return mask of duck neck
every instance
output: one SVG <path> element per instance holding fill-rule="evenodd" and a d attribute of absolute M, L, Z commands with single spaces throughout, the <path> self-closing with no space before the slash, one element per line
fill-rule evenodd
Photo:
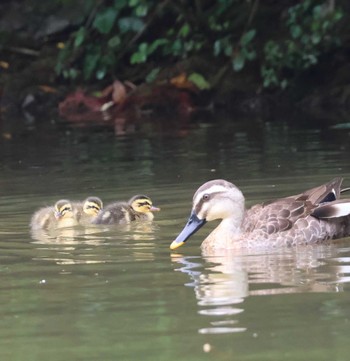
<path fill-rule="evenodd" d="M 203 248 L 221 248 L 226 249 L 229 245 L 233 241 L 238 238 L 241 233 L 241 229 L 242 219 L 235 217 L 229 217 L 222 220 L 218 226 L 214 229 L 204 241 L 202 245 Z"/>

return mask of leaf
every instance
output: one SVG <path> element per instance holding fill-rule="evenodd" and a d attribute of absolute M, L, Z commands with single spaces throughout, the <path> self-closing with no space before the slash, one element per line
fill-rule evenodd
<path fill-rule="evenodd" d="M 114 48 L 120 45 L 121 44 L 121 40 L 119 36 L 117 35 L 113 36 L 113 37 L 109 39 L 108 44 L 109 47 Z"/>
<path fill-rule="evenodd" d="M 283 79 L 280 84 L 280 85 L 282 89 L 286 89 L 288 85 L 288 80 L 287 79 Z"/>
<path fill-rule="evenodd" d="M 233 51 L 232 45 L 228 44 L 227 44 L 224 49 L 224 54 L 227 56 L 231 56 Z"/>
<path fill-rule="evenodd" d="M 130 59 L 130 63 L 133 64 L 143 63 L 146 62 L 148 53 L 148 44 L 146 43 L 141 43 L 138 48 L 138 51 L 132 54 L 131 58 Z"/>
<path fill-rule="evenodd" d="M 54 88 L 50 86 L 46 85 L 39 85 L 39 89 L 43 91 L 45 93 L 57 93 L 57 89 Z"/>
<path fill-rule="evenodd" d="M 251 47 L 245 47 L 240 49 L 241 52 L 243 57 L 248 60 L 250 61 L 255 59 L 256 57 L 256 51 L 251 49 L 249 48 Z"/>
<path fill-rule="evenodd" d="M 118 12 L 117 10 L 111 7 L 110 7 L 97 14 L 93 23 L 93 27 L 97 30 L 102 34 L 108 34 L 111 30 L 115 22 Z"/>
<path fill-rule="evenodd" d="M 295 39 L 299 38 L 301 36 L 302 32 L 302 28 L 298 25 L 292 25 L 290 28 L 290 32 L 292 37 Z"/>
<path fill-rule="evenodd" d="M 221 45 L 221 40 L 216 40 L 214 43 L 214 56 L 218 56 L 220 54 L 222 46 Z"/>
<path fill-rule="evenodd" d="M 188 80 L 197 86 L 197 88 L 201 90 L 210 89 L 210 85 L 205 78 L 201 74 L 197 73 L 192 73 L 188 78 Z"/>
<path fill-rule="evenodd" d="M 122 10 L 124 8 L 128 6 L 128 0 L 115 0 L 114 3 L 114 8 L 118 10 Z"/>
<path fill-rule="evenodd" d="M 84 42 L 86 34 L 86 29 L 84 27 L 80 27 L 80 29 L 76 32 L 75 37 L 74 43 L 74 47 L 77 48 Z"/>
<path fill-rule="evenodd" d="M 145 80 L 146 80 L 147 83 L 151 83 L 155 81 L 156 78 L 160 71 L 160 68 L 158 67 L 156 68 L 155 68 L 147 75 Z"/>
<path fill-rule="evenodd" d="M 189 81 L 188 77 L 187 77 L 186 73 L 183 72 L 178 75 L 170 79 L 170 83 L 177 88 L 182 89 L 187 89 L 195 91 L 196 90 L 195 85 L 193 82 Z"/>
<path fill-rule="evenodd" d="M 320 43 L 321 42 L 321 38 L 320 34 L 316 33 L 313 33 L 311 37 L 311 40 L 314 45 L 315 43 L 315 45 Z"/>
<path fill-rule="evenodd" d="M 233 68 L 237 72 L 243 69 L 245 62 L 245 58 L 241 52 L 239 52 L 234 58 L 232 62 Z"/>
<path fill-rule="evenodd" d="M 142 5 L 137 6 L 135 10 L 135 14 L 139 17 L 143 17 L 147 15 L 148 11 L 148 7 L 146 5 L 142 4 Z"/>
<path fill-rule="evenodd" d="M 107 71 L 106 67 L 103 67 L 99 68 L 96 72 L 96 79 L 101 80 L 104 78 L 107 72 Z"/>
<path fill-rule="evenodd" d="M 157 48 L 163 45 L 165 45 L 169 43 L 169 40 L 168 40 L 164 38 L 159 38 L 161 39 L 156 39 L 153 43 L 152 42 L 148 48 L 148 52 L 147 50 L 148 55 L 152 54 Z"/>
<path fill-rule="evenodd" d="M 185 37 L 183 38 L 187 37 L 190 31 L 190 27 L 188 23 L 185 23 L 180 29 L 178 34 L 179 34 L 180 37 Z"/>
<path fill-rule="evenodd" d="M 98 61 L 100 57 L 99 53 L 90 53 L 85 57 L 83 65 L 83 71 L 84 77 L 86 80 L 91 78 L 92 73 L 93 73 L 97 65 Z"/>
<path fill-rule="evenodd" d="M 173 56 L 174 55 L 180 55 L 182 52 L 183 44 L 182 40 L 178 39 L 177 39 L 173 42 L 172 47 Z"/>
<path fill-rule="evenodd" d="M 245 46 L 250 43 L 255 36 L 256 34 L 256 30 L 254 29 L 252 29 L 250 30 L 244 34 L 243 35 L 240 40 L 241 45 L 244 46 Z"/>
<path fill-rule="evenodd" d="M 146 60 L 146 56 L 145 58 L 144 54 L 140 54 L 139 52 L 136 52 L 132 54 L 130 58 L 130 63 L 133 64 L 137 64 L 144 63 Z"/>
<path fill-rule="evenodd" d="M 119 19 L 118 23 L 120 30 L 120 31 L 124 33 L 129 31 L 140 32 L 144 27 L 144 23 L 140 18 L 132 17 L 126 17 Z"/>

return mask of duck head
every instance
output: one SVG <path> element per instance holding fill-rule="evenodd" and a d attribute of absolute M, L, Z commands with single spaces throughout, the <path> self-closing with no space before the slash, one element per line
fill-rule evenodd
<path fill-rule="evenodd" d="M 160 208 L 154 207 L 151 200 L 148 196 L 142 195 L 136 195 L 130 199 L 128 203 L 131 207 L 136 213 L 147 213 L 156 211 L 160 211 Z"/>
<path fill-rule="evenodd" d="M 97 197 L 89 197 L 84 201 L 83 205 L 83 209 L 84 213 L 90 216 L 94 216 L 93 217 L 97 215 L 103 207 L 103 203 L 101 199 Z"/>
<path fill-rule="evenodd" d="M 202 185 L 195 193 L 193 199 L 193 204 L 191 214 L 186 225 L 176 239 L 171 243 L 170 248 L 175 249 L 181 246 L 196 232 L 208 221 L 219 219 L 228 219 L 239 227 L 242 222 L 244 214 L 244 197 L 241 191 L 236 186 L 231 183 L 221 179 L 210 181 Z"/>
<path fill-rule="evenodd" d="M 68 200 L 63 199 L 58 201 L 57 201 L 54 206 L 54 214 L 56 219 L 58 220 L 66 218 L 74 218 L 73 208 L 71 202 Z"/>

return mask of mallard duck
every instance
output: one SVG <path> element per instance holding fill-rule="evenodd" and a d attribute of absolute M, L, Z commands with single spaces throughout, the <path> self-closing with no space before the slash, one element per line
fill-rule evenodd
<path fill-rule="evenodd" d="M 54 206 L 45 207 L 40 209 L 34 213 L 31 219 L 30 225 L 33 230 L 44 229 L 50 229 L 57 228 L 70 227 L 74 226 L 78 224 L 77 216 L 70 201 L 62 199 L 56 202 Z"/>
<path fill-rule="evenodd" d="M 73 203 L 73 208 L 77 209 L 77 217 L 80 225 L 87 225 L 92 224 L 93 221 L 97 216 L 102 209 L 103 207 L 103 203 L 102 201 L 99 197 L 91 196 L 87 198 L 82 202 L 77 202 Z"/>
<path fill-rule="evenodd" d="M 136 195 L 127 202 L 117 202 L 107 205 L 97 216 L 92 223 L 97 224 L 126 224 L 136 220 L 143 221 L 152 221 L 154 217 L 152 212 L 161 210 L 158 208 L 153 206 L 151 200 L 148 196 L 142 195 Z"/>
<path fill-rule="evenodd" d="M 204 250 L 216 249 L 255 248 L 261 246 L 291 245 L 320 243 L 327 240 L 345 237 L 350 235 L 350 199 L 339 199 L 341 188 L 342 178 L 336 178 L 327 183 L 299 194 L 256 205 L 245 212 L 245 200 L 241 191 L 233 184 L 224 180 L 212 180 L 202 185 L 194 194 L 192 212 L 187 223 L 182 231 L 171 244 L 170 248 L 175 249 L 184 244 L 186 240 L 207 222 L 217 219 L 221 219 L 221 223 L 212 231 L 202 244 Z"/>

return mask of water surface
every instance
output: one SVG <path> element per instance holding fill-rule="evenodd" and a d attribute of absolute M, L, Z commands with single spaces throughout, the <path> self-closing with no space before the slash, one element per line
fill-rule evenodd
<path fill-rule="evenodd" d="M 345 185 L 350 186 L 350 131 L 342 129 L 303 129 L 282 123 L 248 122 L 244 119 L 219 119 L 212 121 L 198 121 L 176 127 L 166 123 L 155 127 L 150 120 L 134 132 L 120 137 L 108 129 L 57 127 L 27 129 L 0 142 L 1 191 L 0 204 L 0 258 L 2 326 L 0 330 L 0 355 L 3 360 L 235 360 L 347 360 L 350 349 L 348 338 L 350 331 L 349 281 L 350 277 L 350 238 L 328 245 L 269 250 L 261 253 L 213 255 L 201 254 L 199 245 L 214 225 L 204 227 L 175 253 L 169 249 L 170 243 L 182 228 L 190 211 L 192 195 L 201 184 L 212 178 L 225 178 L 235 183 L 245 194 L 248 206 L 258 202 L 300 192 L 340 175 L 345 177 Z M 30 233 L 28 225 L 32 212 L 61 198 L 83 199 L 90 195 L 100 196 L 106 203 L 116 200 L 126 200 L 137 193 L 146 193 L 162 210 L 151 224 L 134 224 L 128 227 L 66 229 L 50 237 Z"/>

